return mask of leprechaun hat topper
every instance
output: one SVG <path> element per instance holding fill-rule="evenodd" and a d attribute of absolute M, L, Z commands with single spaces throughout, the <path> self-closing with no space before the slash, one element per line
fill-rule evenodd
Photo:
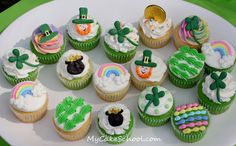
<path fill-rule="evenodd" d="M 152 51 L 148 50 L 144 50 L 143 53 L 143 59 L 141 60 L 136 60 L 135 63 L 137 65 L 149 67 L 155 67 L 158 65 L 156 63 L 152 62 L 152 57 L 151 59 L 152 55 Z"/>
<path fill-rule="evenodd" d="M 78 19 L 74 19 L 73 18 L 72 23 L 79 24 L 87 24 L 95 22 L 91 19 L 88 19 L 87 15 L 88 13 L 88 9 L 85 7 L 80 7 L 79 10 L 79 18 Z"/>
<path fill-rule="evenodd" d="M 50 40 L 56 36 L 57 34 L 58 36 L 58 32 L 53 32 L 48 24 L 43 24 L 39 27 L 41 34 L 42 32 L 43 36 L 40 41 L 40 43 L 44 43 Z"/>

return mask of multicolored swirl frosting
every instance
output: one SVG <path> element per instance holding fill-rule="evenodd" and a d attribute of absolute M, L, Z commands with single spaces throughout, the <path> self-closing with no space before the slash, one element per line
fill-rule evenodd
<path fill-rule="evenodd" d="M 18 84 L 12 89 L 12 93 L 10 101 L 11 105 L 15 108 L 21 111 L 27 112 L 31 112 L 39 110 L 46 102 L 47 98 L 47 94 L 46 90 L 41 83 L 37 81 L 35 82 L 30 81 L 26 81 Z"/>
<path fill-rule="evenodd" d="M 205 57 L 203 54 L 196 52 L 198 51 L 187 46 L 183 46 L 185 47 L 182 47 L 176 52 L 172 55 L 168 61 L 168 66 L 170 71 L 176 76 L 182 79 L 186 79 L 185 80 L 193 78 L 199 75 L 202 70 L 204 66 Z"/>
<path fill-rule="evenodd" d="M 213 72 L 205 78 L 205 80 L 202 84 L 202 92 L 211 100 L 216 103 L 220 104 L 222 103 L 231 101 L 231 98 L 235 96 L 236 92 L 236 82 L 235 82 L 233 77 L 230 73 L 224 72 Z"/>
<path fill-rule="evenodd" d="M 204 20 L 197 16 L 191 16 L 186 18 L 180 23 L 179 30 L 179 35 L 182 41 L 188 44 L 193 45 L 201 45 L 209 37 L 208 26 L 205 20 Z"/>
<path fill-rule="evenodd" d="M 192 103 L 194 104 L 181 105 L 183 106 L 176 107 L 176 110 L 173 116 L 173 120 L 174 124 L 177 129 L 185 134 L 189 134 L 197 132 L 202 132 L 206 130 L 209 124 L 209 118 L 208 111 L 202 106 L 197 103 Z"/>
<path fill-rule="evenodd" d="M 205 63 L 209 66 L 214 68 L 221 69 L 225 69 L 230 67 L 233 65 L 234 65 L 236 59 L 236 55 L 234 47 L 231 44 L 224 40 L 218 40 L 214 41 L 211 41 L 213 42 L 203 44 L 202 48 L 201 49 L 203 54 L 205 55 L 206 59 Z"/>
<path fill-rule="evenodd" d="M 53 25 L 43 24 L 36 28 L 35 30 L 32 34 L 32 42 L 34 46 L 34 47 L 39 53 L 44 54 L 51 54 L 56 53 L 60 51 L 63 44 L 64 44 L 64 40 L 63 33 L 59 30 Z"/>
<path fill-rule="evenodd" d="M 90 118 L 91 118 L 92 108 L 92 106 L 86 103 L 83 98 L 79 97 L 74 99 L 72 97 L 68 96 L 69 97 L 64 98 L 64 100 L 57 105 L 56 110 L 54 116 L 54 120 L 57 126 L 63 130 L 66 131 L 73 131 L 77 130 L 82 127 L 85 122 Z"/>
<path fill-rule="evenodd" d="M 98 70 L 95 72 L 94 77 L 94 85 L 104 92 L 109 92 L 107 93 L 118 91 L 123 89 L 127 87 L 127 86 L 130 82 L 130 75 L 126 68 L 123 66 L 119 64 L 113 63 L 108 63 L 100 66 Z"/>

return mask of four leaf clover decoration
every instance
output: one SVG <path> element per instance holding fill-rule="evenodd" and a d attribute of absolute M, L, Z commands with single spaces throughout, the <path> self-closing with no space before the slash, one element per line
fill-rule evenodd
<path fill-rule="evenodd" d="M 126 38 L 132 45 L 137 46 L 138 46 L 138 44 L 134 42 L 127 37 L 125 36 L 130 33 L 130 29 L 128 27 L 122 28 L 121 29 L 121 25 L 119 21 L 116 21 L 114 24 L 115 28 L 111 29 L 110 29 L 108 33 L 111 35 L 118 35 L 118 41 L 119 43 L 123 43 L 125 40 Z"/>
<path fill-rule="evenodd" d="M 191 31 L 194 39 L 200 46 L 201 44 L 197 39 L 195 35 L 195 34 L 194 30 L 198 30 L 199 28 L 199 18 L 196 16 L 191 17 L 193 18 L 187 17 L 185 20 L 186 24 L 187 22 L 186 29 L 187 31 Z"/>
<path fill-rule="evenodd" d="M 216 90 L 216 96 L 218 101 L 221 102 L 222 102 L 221 98 L 220 97 L 220 92 L 219 94 L 220 89 L 224 89 L 226 86 L 227 85 L 223 82 L 223 78 L 224 80 L 227 76 L 227 73 L 225 72 L 221 72 L 219 76 L 215 73 L 213 73 L 212 72 L 211 77 L 214 81 L 210 86 L 211 91 L 212 90 Z"/>
<path fill-rule="evenodd" d="M 165 92 L 163 91 L 158 92 L 158 88 L 157 87 L 153 87 L 152 90 L 153 94 L 148 94 L 145 96 L 146 100 L 150 101 L 146 104 L 146 105 L 144 109 L 144 113 L 146 113 L 147 110 L 150 105 L 153 104 L 154 106 L 158 106 L 160 102 L 159 99 L 160 98 L 161 98 L 165 96 Z"/>

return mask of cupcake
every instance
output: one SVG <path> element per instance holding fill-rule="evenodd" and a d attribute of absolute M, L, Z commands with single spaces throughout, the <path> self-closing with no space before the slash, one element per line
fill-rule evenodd
<path fill-rule="evenodd" d="M 191 47 L 192 48 L 197 49 L 198 51 L 201 49 L 202 45 L 203 44 L 207 42 L 209 38 L 209 33 L 208 26 L 205 20 L 204 20 L 197 16 L 190 16 L 186 18 L 175 28 L 173 38 L 174 36 L 174 43 L 177 49 L 178 49 L 183 46 L 187 45 Z"/>
<path fill-rule="evenodd" d="M 79 15 L 77 15 L 71 18 L 68 23 L 67 26 L 67 30 L 66 30 L 68 37 L 68 39 L 71 45 L 74 49 L 77 49 L 83 51 L 88 51 L 94 49 L 99 43 L 101 32 L 101 27 L 99 23 L 96 20 L 90 16 L 88 16 L 88 9 L 84 7 L 80 7 L 79 10 Z"/>
<path fill-rule="evenodd" d="M 12 92 L 10 100 L 10 108 L 13 113 L 20 121 L 28 123 L 32 123 L 37 121 L 44 117 L 47 111 L 48 100 L 48 96 L 47 92 L 45 88 L 40 82 L 36 81 L 25 81 L 16 85 L 12 90 Z"/>
<path fill-rule="evenodd" d="M 224 72 L 213 72 L 200 82 L 198 86 L 198 99 L 200 103 L 208 109 L 210 113 L 215 114 L 220 114 L 224 112 L 229 109 L 236 95 L 236 83 L 233 78 L 233 77 L 230 73 Z"/>
<path fill-rule="evenodd" d="M 173 26 L 172 22 L 170 18 L 166 18 L 166 14 L 164 10 L 160 6 L 154 5 L 150 5 L 146 7 L 144 13 L 144 17 L 141 18 L 139 22 L 139 30 L 140 38 L 144 45 L 151 48 L 160 48 L 164 46 L 170 41 L 172 34 L 173 30 Z"/>
<path fill-rule="evenodd" d="M 174 103 L 172 95 L 168 90 L 160 86 L 150 86 L 152 87 L 148 87 L 142 91 L 138 98 L 138 111 L 140 119 L 147 125 L 152 126 L 160 126 L 165 124 L 170 118 L 174 110 Z"/>
<path fill-rule="evenodd" d="M 137 89 L 142 90 L 149 86 L 153 86 L 160 85 L 164 80 L 167 75 L 167 67 L 165 63 L 159 58 L 153 55 L 152 56 L 152 51 L 148 50 L 144 50 L 143 53 L 144 54 L 139 54 L 137 58 L 135 58 L 133 62 L 131 64 L 131 79 L 133 84 Z"/>
<path fill-rule="evenodd" d="M 105 34 L 104 39 L 104 46 L 105 52 L 108 58 L 112 61 L 118 63 L 125 63 L 129 61 L 135 56 L 136 50 L 139 44 L 139 37 L 138 32 L 135 27 L 131 24 L 128 23 L 126 24 L 119 21 L 116 21 L 114 24 L 114 28 L 111 29 Z"/>
<path fill-rule="evenodd" d="M 36 55 L 35 55 L 30 51 L 26 49 L 18 47 L 17 47 L 12 50 L 8 52 L 4 55 L 3 56 L 1 62 L 2 60 L 2 70 L 4 75 L 6 79 L 11 85 L 15 85 L 20 82 L 25 81 L 32 81 L 36 80 L 40 68 L 40 64 Z"/>
<path fill-rule="evenodd" d="M 63 55 L 60 59 L 57 65 L 57 70 L 58 76 L 63 85 L 69 89 L 76 90 L 84 88 L 89 84 L 92 78 L 93 71 L 93 67 L 92 62 L 87 55 L 82 52 L 78 50 L 68 50 L 68 51 L 63 54 Z"/>
<path fill-rule="evenodd" d="M 215 71 L 224 71 L 231 72 L 233 69 L 236 59 L 236 55 L 234 47 L 229 43 L 227 41 L 221 40 L 215 40 L 217 41 L 212 41 L 208 43 L 203 44 L 202 48 L 201 49 L 202 52 L 206 58 L 205 65 L 205 71 L 208 75 L 209 74 Z"/>
<path fill-rule="evenodd" d="M 93 79 L 95 89 L 98 96 L 102 99 L 106 101 L 112 102 L 120 100 L 127 94 L 130 84 L 130 75 L 128 71 L 127 71 L 125 67 L 119 64 L 113 63 L 108 63 L 100 66 L 98 70 L 95 73 Z"/>
<path fill-rule="evenodd" d="M 63 36 L 63 33 L 57 28 L 53 25 L 45 24 L 43 24 L 36 28 L 32 34 L 31 47 L 32 52 L 38 57 L 39 61 L 40 62 L 44 64 L 51 64 L 56 63 L 64 52 L 65 52 L 66 40 Z"/>
<path fill-rule="evenodd" d="M 185 47 L 182 47 L 169 58 L 168 63 L 169 77 L 171 82 L 176 86 L 182 88 L 191 88 L 203 77 L 204 73 L 204 63 L 205 59 L 204 55 L 197 52 L 198 51 L 187 46 L 183 46 Z"/>
<path fill-rule="evenodd" d="M 109 104 L 101 109 L 98 113 L 97 123 L 97 127 L 98 131 L 105 141 L 111 144 L 119 144 L 125 142 L 131 136 L 133 128 L 134 128 L 134 118 L 132 114 L 128 108 L 122 104 Z"/>
<path fill-rule="evenodd" d="M 194 104 L 181 105 L 183 106 L 176 107 L 176 111 L 174 113 L 171 117 L 171 124 L 176 137 L 182 141 L 191 143 L 196 142 L 202 139 L 206 133 L 208 128 L 209 124 L 210 121 L 208 112 L 203 106 L 198 104 L 199 103 L 192 103 Z"/>
<path fill-rule="evenodd" d="M 57 105 L 53 118 L 53 124 L 58 135 L 62 137 L 63 139 L 71 141 L 79 140 L 86 136 L 90 128 L 90 126 L 92 122 L 92 106 L 85 102 L 83 98 L 79 97 L 74 99 L 72 97 L 68 96 L 69 97 L 64 98 L 64 100 Z"/>

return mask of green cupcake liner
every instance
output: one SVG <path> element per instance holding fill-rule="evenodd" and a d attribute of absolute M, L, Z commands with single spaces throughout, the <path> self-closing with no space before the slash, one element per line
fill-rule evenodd
<path fill-rule="evenodd" d="M 205 135 L 207 131 L 207 129 L 203 131 L 195 132 L 189 134 L 185 134 L 180 130 L 178 128 L 174 123 L 174 117 L 172 114 L 171 119 L 171 123 L 173 130 L 174 133 L 176 137 L 180 140 L 184 142 L 192 143 L 202 140 Z M 210 122 L 210 118 L 209 121 L 208 126 Z"/>
<path fill-rule="evenodd" d="M 228 68 L 224 69 L 219 69 L 211 67 L 205 64 L 205 73 L 208 74 L 212 73 L 216 71 L 220 71 L 221 72 L 225 71 L 226 72 L 230 72 L 228 73 L 232 72 L 233 68 L 234 68 L 235 64 Z"/>
<path fill-rule="evenodd" d="M 202 84 L 204 81 L 204 79 L 199 83 L 198 88 L 198 99 L 200 104 L 201 104 L 208 109 L 208 111 L 212 114 L 219 114 L 223 113 L 229 109 L 233 102 L 233 99 L 234 101 L 236 95 L 232 96 L 230 101 L 228 102 L 224 102 L 220 104 L 218 103 L 216 103 L 208 98 L 202 91 Z"/>
<path fill-rule="evenodd" d="M 129 126 L 129 127 L 124 134 L 116 135 L 117 134 L 113 135 L 107 134 L 106 131 L 99 126 L 99 122 L 98 118 L 96 123 L 99 134 L 105 139 L 107 143 L 112 144 L 120 144 L 126 142 L 130 137 L 132 133 L 132 130 L 134 126 L 134 118 L 131 112 L 131 120 Z"/>
<path fill-rule="evenodd" d="M 84 41 L 79 41 L 74 39 L 70 37 L 68 33 L 67 34 L 69 42 L 73 48 L 78 50 L 85 51 L 89 51 L 93 49 L 99 44 L 101 32 L 102 32 L 101 27 L 100 25 L 96 36 L 88 40 Z"/>
<path fill-rule="evenodd" d="M 170 81 L 176 86 L 182 88 L 191 88 L 195 86 L 199 80 L 203 77 L 204 73 L 204 69 L 202 69 L 202 70 L 199 74 L 199 75 L 194 78 L 186 80 L 182 79 L 181 79 L 173 74 L 170 70 L 168 66 L 169 77 Z"/>
<path fill-rule="evenodd" d="M 63 85 L 67 88 L 73 90 L 77 90 L 85 88 L 87 86 L 88 86 L 92 79 L 92 69 L 90 69 L 87 74 L 86 73 L 83 77 L 77 78 L 70 80 L 67 79 L 63 77 L 59 74 L 58 75 L 59 78 Z"/>
<path fill-rule="evenodd" d="M 35 81 L 37 79 L 39 70 L 37 68 L 36 70 L 29 73 L 28 72 L 28 77 L 24 78 L 19 78 L 17 79 L 16 77 L 9 75 L 5 72 L 3 68 L 2 67 L 2 71 L 5 78 L 10 84 L 14 86 L 15 85 L 21 82 L 26 81 Z"/>
<path fill-rule="evenodd" d="M 112 61 L 116 63 L 125 63 L 129 61 L 133 58 L 134 58 L 134 57 L 136 53 L 136 47 L 135 49 L 128 52 L 127 53 L 117 52 L 114 50 L 104 41 L 104 47 L 106 56 Z"/>
<path fill-rule="evenodd" d="M 64 40 L 64 44 L 61 47 L 60 51 L 56 53 L 50 54 L 42 54 L 37 51 L 34 46 L 31 40 L 30 45 L 30 46 L 33 53 L 37 56 L 40 63 L 45 64 L 53 64 L 57 62 L 63 54 L 65 52 L 66 42 L 67 42 L 65 38 Z"/>
<path fill-rule="evenodd" d="M 155 127 L 156 126 L 161 126 L 168 122 L 168 120 L 169 120 L 171 116 L 174 111 L 175 108 L 174 103 L 172 107 L 167 113 L 166 113 L 162 115 L 158 116 L 153 116 L 146 114 L 140 110 L 139 106 L 138 109 L 139 116 L 143 123 L 147 124 L 146 125 Z"/>

